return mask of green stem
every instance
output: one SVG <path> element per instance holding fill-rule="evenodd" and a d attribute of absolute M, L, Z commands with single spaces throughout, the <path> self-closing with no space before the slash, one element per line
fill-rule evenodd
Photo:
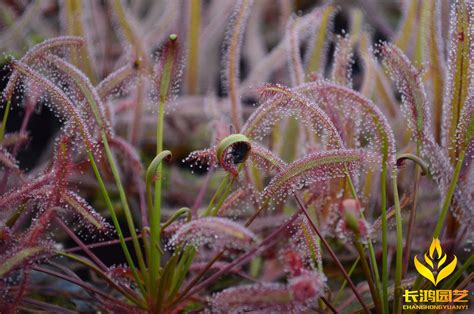
<path fill-rule="evenodd" d="M 115 160 L 108 143 L 106 132 L 102 132 L 102 138 L 105 150 L 119 194 L 120 199 L 122 204 L 130 234 L 132 238 L 132 241 L 137 258 L 140 269 L 145 279 L 145 284 L 147 281 L 147 277 L 144 275 L 147 273 L 147 269 L 144 260 L 133 219 L 131 211 L 129 207 L 127 197 L 123 186 L 121 180 Z"/>
<path fill-rule="evenodd" d="M 355 246 L 359 254 L 362 266 L 363 271 L 366 277 L 368 285 L 372 295 L 376 311 L 380 313 L 382 311 L 380 302 L 380 298 L 378 293 L 377 288 L 373 280 L 372 279 L 372 275 L 365 253 L 365 249 L 361 243 L 359 238 L 357 235 L 357 237 L 354 242 L 355 242 Z"/>
<path fill-rule="evenodd" d="M 465 155 L 465 151 L 462 151 L 459 156 L 457 161 L 453 175 L 446 195 L 443 204 L 443 206 L 434 231 L 433 238 L 437 238 L 439 237 L 451 203 L 458 181 L 461 170 Z"/>
<path fill-rule="evenodd" d="M 67 33 L 68 35 L 84 37 L 84 28 L 82 4 L 81 0 L 69 0 L 65 1 L 66 13 L 66 19 Z M 85 46 L 81 46 L 78 51 L 74 50 L 71 51 L 71 57 L 72 61 L 78 68 L 82 70 L 94 85 L 98 82 L 92 65 L 88 53 L 88 51 Z"/>
<path fill-rule="evenodd" d="M 164 230 L 175 221 L 183 215 L 186 214 L 186 222 L 188 222 L 192 220 L 192 213 L 190 209 L 186 207 L 184 207 L 176 211 L 161 227 L 162 232 Z"/>
<path fill-rule="evenodd" d="M 144 53 L 143 43 L 134 31 L 131 24 L 129 23 L 129 19 L 125 10 L 123 6 L 122 0 L 115 0 L 110 2 L 113 9 L 124 36 L 132 48 L 134 53 L 134 57 L 140 62 L 140 67 L 143 62 L 147 63 L 147 60 L 144 60 L 147 56 L 145 52 Z"/>
<path fill-rule="evenodd" d="M 155 183 L 154 190 L 154 205 L 152 209 L 149 209 L 151 214 L 150 221 L 150 280 L 151 284 L 150 297 L 154 297 L 152 294 L 156 292 L 158 287 L 157 284 L 161 262 L 161 255 L 158 248 L 161 242 L 161 201 L 162 179 L 162 164 L 160 163 L 157 168 L 156 173 L 160 174 Z M 159 108 L 157 120 L 156 139 L 156 154 L 158 155 L 163 149 L 163 145 L 165 104 L 168 99 L 171 81 L 173 63 L 175 62 L 173 53 L 167 53 L 164 63 L 161 79 L 159 83 Z M 170 41 L 176 41 L 176 35 L 170 35 Z"/>
<path fill-rule="evenodd" d="M 320 272 L 324 273 L 322 260 L 322 256 L 321 255 L 319 259 L 316 252 L 322 252 L 321 247 L 320 239 L 316 237 L 315 245 L 310 245 L 309 247 L 312 259 L 315 264 Z M 302 230 L 304 235 L 307 239 L 307 242 L 310 243 L 312 242 L 309 240 L 311 237 L 308 230 L 307 229 L 305 224 L 303 224 L 303 226 Z M 313 220 L 315 224 L 319 224 L 316 216 L 315 210 L 313 210 L 309 213 L 311 213 L 311 217 Z"/>
<path fill-rule="evenodd" d="M 225 189 L 217 204 L 214 208 L 212 212 L 212 216 L 217 216 L 218 213 L 222 205 L 227 198 L 231 191 L 232 186 L 234 182 L 234 179 L 232 179 L 227 185 L 225 188 Z"/>
<path fill-rule="evenodd" d="M 375 304 L 375 299 L 380 300 L 379 290 L 382 290 L 382 294 L 384 289 L 381 289 L 380 276 L 379 275 L 375 253 L 375 252 L 370 235 L 368 234 L 367 239 L 370 261 L 372 267 L 375 284 L 375 288 L 374 292 L 377 296 L 374 296 L 374 302 Z M 354 198 L 359 201 L 356 191 L 351 178 L 347 170 L 346 175 L 351 191 Z M 361 210 L 360 216 L 365 220 L 365 216 Z M 382 313 L 389 313 L 383 310 L 385 309 L 381 307 Z M 384 161 L 383 165 L 385 166 L 386 164 Z"/>
<path fill-rule="evenodd" d="M 186 81 L 187 88 L 188 94 L 195 94 L 197 91 L 198 75 L 199 53 L 199 42 L 201 11 L 201 5 L 200 0 L 191 0 L 189 3 L 190 6 L 189 15 L 188 42 L 188 59 Z"/>
<path fill-rule="evenodd" d="M 203 214 L 202 216 L 205 217 L 209 216 L 214 210 L 213 211 L 214 204 L 216 201 L 217 197 L 221 194 L 223 189 L 227 186 L 229 178 L 229 174 L 227 174 L 221 182 L 221 183 L 211 199 L 208 206 L 206 210 Z"/>
<path fill-rule="evenodd" d="M 119 223 L 109 195 L 99 171 L 93 155 L 89 150 L 88 154 L 89 160 L 92 166 L 95 175 L 99 185 L 99 188 L 103 196 L 110 215 L 113 221 L 114 226 L 120 241 L 121 248 L 124 253 L 127 263 L 131 270 L 135 280 L 142 294 L 145 294 L 145 290 L 137 271 L 130 253 L 126 244 L 124 236 Z"/>
<path fill-rule="evenodd" d="M 437 238 L 439 237 L 451 203 L 459 177 L 462 166 L 465 156 L 465 151 L 461 151 L 459 156 L 455 168 L 447 193 L 445 197 L 441 211 L 433 234 L 433 238 Z M 424 279 L 420 276 L 418 276 L 415 281 L 414 286 L 413 284 L 413 289 L 419 289 Z"/>
<path fill-rule="evenodd" d="M 143 300 L 136 297 L 138 296 L 133 295 L 128 291 L 119 285 L 100 269 L 81 256 L 74 254 L 61 251 L 57 251 L 58 254 L 69 258 L 87 267 L 92 270 L 101 277 L 116 290 L 121 292 L 125 297 L 142 308 L 146 310 L 146 305 Z"/>
<path fill-rule="evenodd" d="M 333 301 L 334 305 L 335 303 L 336 305 L 338 300 L 342 294 L 342 292 L 345 288 L 347 284 L 347 280 L 345 278 Z M 351 276 L 355 269 L 360 259 L 359 255 L 356 259 L 348 272 L 348 275 Z"/>
<path fill-rule="evenodd" d="M 381 218 L 382 240 L 382 303 L 382 307 L 383 313 L 389 313 L 388 294 L 388 280 L 389 274 L 388 263 L 388 259 L 387 222 L 387 188 L 386 184 L 387 176 L 387 169 L 386 162 L 383 162 L 382 166 L 381 181 Z"/>
<path fill-rule="evenodd" d="M 471 254 L 469 258 L 464 262 L 462 266 L 457 268 L 456 272 L 451 275 L 449 279 L 444 282 L 439 289 L 449 289 L 453 287 L 456 282 L 462 275 L 471 265 L 474 261 L 474 254 Z"/>
<path fill-rule="evenodd" d="M 329 244 L 326 240 L 322 235 L 318 228 L 311 219 L 311 218 L 304 204 L 298 196 L 297 194 L 294 194 L 295 200 L 296 198 L 297 203 L 301 210 L 308 220 L 309 223 L 313 230 L 317 235 L 320 239 L 325 248 L 330 255 L 333 261 L 339 269 L 349 284 L 351 289 L 363 308 L 365 313 L 370 313 L 369 309 L 358 292 L 356 287 L 347 273 L 344 268 L 342 264 L 333 250 Z"/>
<path fill-rule="evenodd" d="M 392 185 L 393 191 L 395 212 L 396 224 L 396 266 L 395 271 L 394 302 L 393 313 L 401 313 L 401 283 L 403 260 L 403 238 L 402 221 L 400 203 L 399 199 L 397 182 L 397 178 L 396 169 L 392 173 Z"/>
<path fill-rule="evenodd" d="M 6 128 L 6 124 L 8 119 L 9 113 L 10 112 L 11 100 L 8 100 L 6 104 L 6 105 L 2 121 L 2 124 L 0 130 L 0 142 L 3 141 L 4 136 Z"/>

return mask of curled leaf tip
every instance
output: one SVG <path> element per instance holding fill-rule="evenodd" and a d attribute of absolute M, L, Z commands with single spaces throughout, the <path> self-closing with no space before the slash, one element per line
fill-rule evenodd
<path fill-rule="evenodd" d="M 402 166 L 405 160 L 411 160 L 417 164 L 421 169 L 422 170 L 421 175 L 424 176 L 428 174 L 428 168 L 427 164 L 423 161 L 423 159 L 415 155 L 409 153 L 405 153 L 398 156 L 396 164 L 397 164 L 397 168 L 398 167 Z"/>
<path fill-rule="evenodd" d="M 233 134 L 228 136 L 221 141 L 217 147 L 216 154 L 218 160 L 220 164 L 225 170 L 229 172 L 234 176 L 238 176 L 238 171 L 236 165 L 245 162 L 248 156 L 251 149 L 251 142 L 245 135 L 241 134 Z"/>
<path fill-rule="evenodd" d="M 153 160 L 150 164 L 146 172 L 146 183 L 148 187 L 151 184 L 157 173 L 158 167 L 161 163 L 163 160 L 170 161 L 172 157 L 172 153 L 170 151 L 166 150 L 158 154 Z"/>

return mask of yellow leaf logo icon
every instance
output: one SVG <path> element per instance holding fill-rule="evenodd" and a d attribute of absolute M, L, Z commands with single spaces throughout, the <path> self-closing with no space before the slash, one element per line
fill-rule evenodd
<path fill-rule="evenodd" d="M 442 250 L 439 239 L 434 238 L 430 246 L 428 254 L 424 254 L 424 260 L 428 266 L 426 266 L 420 262 L 416 255 L 414 258 L 414 263 L 417 270 L 421 275 L 432 282 L 436 286 L 442 280 L 450 275 L 454 270 L 457 264 L 457 257 L 455 256 L 449 264 L 443 267 L 446 261 L 447 257 L 445 253 Z M 434 257 L 436 252 L 436 258 Z"/>

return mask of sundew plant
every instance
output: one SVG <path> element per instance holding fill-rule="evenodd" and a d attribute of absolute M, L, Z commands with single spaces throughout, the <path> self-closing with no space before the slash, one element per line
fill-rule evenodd
<path fill-rule="evenodd" d="M 401 313 L 406 303 L 405 292 L 424 290 L 472 290 L 472 220 L 474 213 L 474 3 L 468 0 L 354 1 L 187 0 L 165 1 L 137 0 L 27 0 L 0 2 L 1 98 L 0 125 L 0 313 L 386 313 Z M 428 275 L 416 270 L 423 266 Z"/>

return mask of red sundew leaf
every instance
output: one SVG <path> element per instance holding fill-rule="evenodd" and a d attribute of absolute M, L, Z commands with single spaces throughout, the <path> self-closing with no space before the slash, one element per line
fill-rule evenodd
<path fill-rule="evenodd" d="M 97 230 L 103 231 L 107 231 L 111 229 L 111 227 L 100 214 L 93 209 L 82 197 L 75 193 L 71 191 L 66 191 L 61 194 L 61 202 L 66 205 L 68 209 L 69 209 L 78 216 L 82 218 L 81 222 L 93 227 Z"/>
<path fill-rule="evenodd" d="M 253 87 L 264 84 L 266 82 L 270 81 L 270 77 L 272 73 L 285 66 L 287 60 L 287 56 L 286 52 L 287 48 L 287 40 L 288 34 L 285 34 L 285 37 L 281 39 L 279 43 L 261 60 L 252 68 L 250 73 L 240 85 L 239 92 L 242 94 L 251 92 L 253 95 Z M 298 19 L 298 23 L 295 25 L 300 41 L 304 41 L 314 33 L 316 28 L 320 25 L 322 19 L 321 18 L 323 9 L 319 8 L 315 8 L 314 10 Z M 317 47 L 312 50 L 316 51 Z M 324 46 L 322 50 L 326 50 Z M 321 55 L 325 55 L 323 51 Z"/>
<path fill-rule="evenodd" d="M 373 142 L 374 149 L 381 149 L 377 153 L 381 154 L 389 167 L 394 165 L 395 161 L 395 156 L 396 150 L 394 137 L 392 129 L 387 119 L 377 106 L 370 100 L 354 90 L 328 82 L 322 81 L 313 83 L 309 83 L 301 86 L 296 89 L 302 93 L 312 94 L 315 99 L 325 98 L 328 106 L 335 107 L 338 109 L 342 116 L 347 116 L 348 120 L 354 115 L 354 111 L 361 114 L 366 122 L 363 131 L 371 134 L 374 138 L 369 140 Z M 332 101 L 334 97 L 336 101 Z"/>
<path fill-rule="evenodd" d="M 3 278 L 7 275 L 12 271 L 20 267 L 24 267 L 25 263 L 29 263 L 40 258 L 41 257 L 50 252 L 50 248 L 45 245 L 38 245 L 36 246 L 30 246 L 22 247 L 20 246 L 5 252 L 0 256 L 0 278 Z"/>
<path fill-rule="evenodd" d="M 420 146 L 425 141 L 432 141 L 433 136 L 431 132 L 431 120 L 430 113 L 426 98 L 425 88 L 423 84 L 421 72 L 416 69 L 402 51 L 394 45 L 390 43 L 385 43 L 380 48 L 380 53 L 383 58 L 383 62 L 389 73 L 392 79 L 396 84 L 398 89 L 402 96 L 402 112 L 406 115 L 408 124 L 416 141 Z"/>
<path fill-rule="evenodd" d="M 299 47 L 300 43 L 299 37 L 297 31 L 296 24 L 298 23 L 298 19 L 296 16 L 292 16 L 289 20 L 287 26 L 287 38 L 288 42 L 287 46 L 288 62 L 291 81 L 291 86 L 296 86 L 302 84 L 304 81 L 304 70 Z"/>
<path fill-rule="evenodd" d="M 86 75 L 73 65 L 56 56 L 50 54 L 45 56 L 45 60 L 47 60 L 48 64 L 55 67 L 60 71 L 66 74 L 69 79 L 71 77 L 72 83 L 76 85 L 78 93 L 81 94 L 86 101 L 91 111 L 100 130 L 105 131 L 108 137 L 111 137 L 113 132 L 105 115 L 105 106 L 89 79 Z"/>
<path fill-rule="evenodd" d="M 263 283 L 239 286 L 226 289 L 214 295 L 210 301 L 213 311 L 220 312 L 246 312 L 253 311 L 277 313 L 301 312 L 308 308 L 317 298 L 323 294 L 326 280 L 325 276 L 318 272 L 306 272 L 301 275 L 290 279 L 288 285 L 269 283 Z"/>
<path fill-rule="evenodd" d="M 360 92 L 368 98 L 376 97 L 377 101 L 376 103 L 384 106 L 383 111 L 393 118 L 398 117 L 399 106 L 393 94 L 394 94 L 388 81 L 383 71 L 380 66 L 376 61 L 371 45 L 371 36 L 365 32 L 361 35 L 361 39 L 359 44 L 358 51 L 362 59 L 364 71 L 364 77 Z"/>
<path fill-rule="evenodd" d="M 253 161 L 257 166 L 267 171 L 274 171 L 278 172 L 282 170 L 287 164 L 271 151 L 255 142 L 252 142 L 252 148 L 249 155 L 249 159 Z"/>
<path fill-rule="evenodd" d="M 223 203 L 219 210 L 218 215 L 219 216 L 223 217 L 224 216 L 229 216 L 235 211 L 241 211 L 241 209 L 236 209 L 241 206 L 252 193 L 252 190 L 249 188 L 238 188 L 238 189 L 231 193 L 226 199 Z"/>
<path fill-rule="evenodd" d="M 435 143 L 431 131 L 431 120 L 425 92 L 423 84 L 421 80 L 421 73 L 417 71 L 402 52 L 392 44 L 384 44 L 381 48 L 381 53 L 384 58 L 384 62 L 392 77 L 395 81 L 402 95 L 402 108 L 408 119 L 408 124 L 414 133 L 414 137 L 419 145 L 421 145 L 422 153 L 429 165 L 430 172 L 439 186 L 442 194 L 444 194 L 450 182 L 453 170 L 445 150 L 444 150 Z M 471 212 L 470 199 L 470 195 L 462 191 L 464 187 L 460 186 L 455 193 L 455 198 L 462 210 L 454 214 L 460 217 L 464 217 L 464 221 L 470 221 L 465 214 Z"/>
<path fill-rule="evenodd" d="M 110 6 L 112 9 L 112 16 L 116 23 L 119 34 L 119 40 L 126 51 L 131 51 L 133 56 L 139 63 L 140 69 L 146 71 L 148 70 L 149 63 L 148 56 L 145 50 L 145 44 L 142 36 L 138 35 L 141 33 L 137 22 L 134 16 L 130 12 L 124 1 L 120 0 L 115 0 L 110 2 Z"/>
<path fill-rule="evenodd" d="M 84 44 L 84 40 L 80 37 L 74 36 L 62 36 L 46 40 L 41 43 L 36 45 L 27 52 L 20 60 L 20 62 L 29 65 L 37 59 L 48 53 L 53 53 L 54 50 L 61 49 L 63 50 L 81 46 Z M 10 99 L 14 91 L 15 86 L 20 76 L 20 72 L 14 70 L 4 91 L 3 90 L 3 95 L 4 99 Z"/>
<path fill-rule="evenodd" d="M 93 141 L 88 128 L 81 114 L 74 104 L 62 90 L 40 74 L 28 66 L 18 61 L 13 61 L 12 66 L 34 84 L 44 89 L 52 96 L 54 100 L 51 105 L 62 115 L 70 120 L 78 130 L 78 134 L 90 151 L 93 151 L 94 146 Z"/>
<path fill-rule="evenodd" d="M 8 147 L 16 145 L 23 145 L 29 141 L 29 137 L 28 133 L 24 132 L 25 133 L 15 132 L 11 132 L 9 133 L 4 135 L 4 137 L 2 141 L 1 142 L 1 146 L 5 148 L 6 147 Z"/>
<path fill-rule="evenodd" d="M 426 96 L 420 73 L 419 73 L 400 50 L 391 44 L 384 44 L 381 48 L 381 53 L 384 58 L 384 62 L 392 77 L 395 81 L 402 95 L 402 108 L 408 119 L 408 124 L 412 131 L 417 142 L 421 147 L 423 156 L 429 164 L 430 172 L 440 187 L 441 194 L 444 194 L 450 182 L 453 170 L 446 152 L 434 142 L 433 136 L 431 132 L 431 120 L 427 103 Z M 455 194 L 455 199 L 463 209 L 458 214 L 462 214 L 471 211 L 470 198 L 469 194 L 461 191 L 464 187 L 459 187 Z M 468 222 L 468 219 L 463 220 Z"/>
<path fill-rule="evenodd" d="M 373 37 L 369 32 L 362 32 L 357 50 L 359 54 L 361 59 L 361 63 L 363 71 L 363 76 L 362 83 L 360 89 L 360 93 L 367 97 L 371 97 L 375 91 L 375 81 L 377 73 L 377 66 L 373 52 L 371 48 Z"/>
<path fill-rule="evenodd" d="M 353 52 L 352 48 L 353 43 L 351 37 L 347 36 L 343 37 L 338 36 L 334 53 L 334 61 L 332 66 L 332 70 L 331 77 L 334 82 L 343 86 L 352 87 L 352 73 L 351 69 L 353 60 Z"/>
<path fill-rule="evenodd" d="M 100 98 L 104 100 L 112 94 L 122 86 L 123 86 L 135 78 L 137 74 L 136 63 L 132 64 L 128 63 L 111 73 L 99 83 L 96 87 L 97 92 Z"/>
<path fill-rule="evenodd" d="M 246 248 L 256 240 L 255 234 L 248 229 L 233 221 L 225 218 L 215 217 L 206 217 L 194 220 L 181 226 L 176 232 L 170 240 L 170 246 L 173 247 L 184 245 L 192 245 L 198 247 L 205 244 L 210 244 L 214 248 L 218 248 L 222 249 L 226 248 L 241 249 Z"/>
<path fill-rule="evenodd" d="M 73 168 L 73 166 L 70 146 L 72 145 L 69 137 L 63 136 L 57 141 L 55 154 L 53 164 L 50 172 L 52 175 L 52 188 L 48 196 L 49 201 L 56 205 L 59 201 L 60 196 L 67 188 L 68 182 L 68 178 Z"/>
<path fill-rule="evenodd" d="M 11 48 L 11 45 L 19 45 L 18 41 L 28 37 L 28 30 L 38 21 L 41 16 L 47 2 L 39 1 L 35 1 L 25 6 L 22 15 L 17 17 L 11 17 L 15 20 L 11 24 L 11 26 L 7 23 L 10 27 L 6 30 L 2 29 L 2 33 L 0 36 L 0 50 L 5 52 L 5 48 Z M 6 3 L 2 3 L 2 11 L 7 7 Z M 25 43 L 22 40 L 21 43 Z M 5 25 L 4 23 L 1 24 Z"/>
<path fill-rule="evenodd" d="M 16 159 L 5 149 L 2 147 L 0 147 L 0 164 L 1 164 L 7 168 L 14 170 L 18 172 L 19 170 L 18 164 Z"/>
<path fill-rule="evenodd" d="M 329 41 L 326 39 L 330 38 L 333 21 L 337 10 L 335 6 L 330 4 L 326 6 L 321 9 L 321 15 L 318 19 L 319 25 L 314 31 L 312 37 L 309 41 L 309 46 L 311 50 L 306 54 L 307 73 L 317 73 L 321 74 L 324 70 L 324 66 L 326 63 L 327 54 L 327 50 L 329 46 Z"/>
<path fill-rule="evenodd" d="M 261 194 L 264 200 L 274 199 L 277 203 L 282 201 L 292 193 L 300 189 L 309 184 L 320 181 L 334 178 L 343 177 L 349 172 L 360 166 L 366 157 L 360 152 L 356 150 L 342 149 L 310 154 L 303 158 L 291 163 L 273 178 Z"/>
<path fill-rule="evenodd" d="M 41 237 L 45 235 L 46 231 L 51 228 L 53 219 L 54 219 L 64 210 L 58 204 L 59 200 L 55 199 L 50 196 L 51 192 L 47 191 L 46 197 L 40 202 L 38 202 L 38 206 L 40 209 L 37 214 L 35 219 L 32 222 L 28 230 L 28 231 L 24 237 L 26 242 L 30 245 L 35 245 L 39 243 L 41 239 Z"/>
<path fill-rule="evenodd" d="M 279 85 L 268 85 L 262 88 L 263 97 L 268 98 L 249 118 L 242 129 L 242 133 L 253 139 L 261 139 L 270 132 L 272 127 L 283 117 L 293 116 L 304 123 L 314 132 L 319 134 L 326 133 L 328 138 L 328 145 L 334 148 L 339 148 L 343 146 L 342 140 L 336 128 L 331 120 L 323 110 L 303 96 L 295 91 Z"/>
<path fill-rule="evenodd" d="M 253 0 L 239 0 L 236 5 L 231 20 L 225 40 L 225 46 L 227 49 L 224 67 L 225 68 L 223 80 L 228 92 L 231 105 L 231 112 L 232 122 L 238 133 L 240 131 L 241 123 L 241 105 L 238 94 L 240 56 L 244 32 L 251 9 L 253 5 Z"/>
<path fill-rule="evenodd" d="M 433 177 L 438 186 L 442 196 L 444 197 L 450 183 L 451 177 L 452 179 L 453 168 L 449 160 L 447 153 L 438 145 L 432 141 L 426 141 L 424 145 L 422 153 L 426 156 L 426 160 L 428 161 L 430 173 Z M 473 209 L 472 204 L 472 196 L 468 191 L 470 185 L 458 184 L 457 188 L 454 195 L 454 198 L 458 206 L 452 206 L 452 209 L 456 209 L 455 215 L 461 223 L 469 223 L 473 217 L 472 213 Z"/>
<path fill-rule="evenodd" d="M 294 224 L 295 227 L 292 233 L 291 240 L 288 246 L 293 250 L 294 254 L 298 254 L 302 261 L 309 269 L 314 269 L 318 263 L 318 265 L 322 263 L 321 251 L 318 243 L 317 236 L 313 231 L 309 225 L 308 221 L 306 217 L 300 217 Z M 299 275 L 305 268 L 301 268 L 298 274 L 293 273 L 293 275 Z M 290 269 L 291 272 L 291 266 Z"/>
<path fill-rule="evenodd" d="M 459 0 L 452 3 L 450 18 L 449 45 L 448 50 L 447 77 L 443 107 L 442 142 L 443 146 L 448 148 L 450 159 L 453 164 L 459 153 L 456 143 L 456 128 L 460 120 L 460 115 L 468 95 L 472 80 L 472 68 L 474 63 L 472 60 L 474 53 L 474 4 L 470 1 Z"/>
<path fill-rule="evenodd" d="M 216 152 L 216 146 L 210 148 L 191 152 L 186 158 L 182 160 L 183 163 L 190 164 L 190 168 L 197 168 L 202 169 L 203 167 L 207 170 L 218 165 L 218 162 Z"/>
<path fill-rule="evenodd" d="M 90 24 L 94 24 L 98 23 L 87 19 L 94 19 L 89 16 L 84 16 L 84 10 L 87 6 L 80 2 L 66 1 L 63 3 L 59 3 L 60 8 L 66 34 L 78 36 L 89 39 L 90 47 L 85 45 L 80 47 L 71 53 L 71 61 L 77 68 L 81 69 L 94 84 L 96 83 L 96 75 L 95 71 L 98 67 L 96 65 L 92 66 L 92 57 L 89 49 L 99 44 L 97 41 L 92 42 L 93 35 L 87 31 L 92 27 L 86 27 Z"/>
<path fill-rule="evenodd" d="M 436 143 L 441 143 L 442 123 L 443 94 L 444 92 L 446 67 L 442 27 L 442 18 L 441 1 L 425 1 L 421 3 L 427 17 L 428 48 L 423 51 L 428 50 L 429 60 L 429 71 L 428 69 L 430 83 L 429 88 L 431 92 L 431 96 L 433 112 L 433 125 Z"/>
<path fill-rule="evenodd" d="M 18 188 L 14 188 L 4 194 L 0 198 L 0 208 L 3 208 L 17 204 L 30 197 L 30 195 L 36 191 L 36 190 L 41 188 L 52 180 L 52 176 L 49 172 L 36 178 Z"/>
<path fill-rule="evenodd" d="M 397 32 L 397 37 L 395 42 L 397 46 L 399 46 L 402 50 L 406 52 L 409 46 L 409 43 L 414 41 L 414 37 L 417 32 L 413 30 L 416 26 L 418 1 L 411 1 L 409 2 L 405 2 L 403 8 L 403 16 L 402 21 Z"/>
<path fill-rule="evenodd" d="M 459 151 L 467 151 L 468 147 L 471 146 L 474 140 L 474 80 L 470 87 L 469 94 L 467 97 L 462 110 L 460 114 L 460 117 L 456 132 L 457 146 Z"/>
<path fill-rule="evenodd" d="M 154 92 L 157 96 L 160 102 L 166 102 L 173 96 L 178 89 L 182 74 L 183 63 L 182 60 L 182 53 L 178 37 L 174 34 L 172 34 L 161 49 L 156 60 L 153 72 L 153 80 L 155 85 Z"/>
<path fill-rule="evenodd" d="M 287 313 L 293 311 L 297 308 L 291 293 L 286 286 L 280 284 L 266 283 L 260 283 L 262 284 L 245 285 L 229 288 L 222 291 L 214 295 L 210 300 L 212 310 L 217 313 L 223 313 L 227 312 L 234 313 L 239 313 L 253 311 L 264 311 L 274 313 Z"/>

